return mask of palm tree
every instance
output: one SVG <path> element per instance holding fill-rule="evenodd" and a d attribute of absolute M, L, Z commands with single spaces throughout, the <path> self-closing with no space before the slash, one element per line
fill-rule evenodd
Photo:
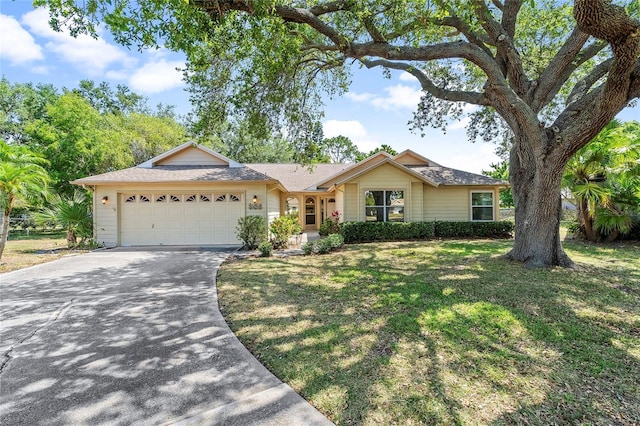
<path fill-rule="evenodd" d="M 598 136 L 574 155 L 567 165 L 563 179 L 563 184 L 576 198 L 579 222 L 586 238 L 594 241 L 604 237 L 612 241 L 622 234 L 629 232 L 633 224 L 632 217 L 640 212 L 640 128 L 640 124 L 636 122 L 622 123 L 614 120 L 606 126 Z"/>
<path fill-rule="evenodd" d="M 67 242 L 70 247 L 75 247 L 83 243 L 86 238 L 91 237 L 92 231 L 91 205 L 84 191 L 76 190 L 71 198 L 64 198 L 59 195 L 54 195 L 50 201 L 51 207 L 46 208 L 40 213 L 36 214 L 36 219 L 40 222 L 54 222 L 64 228 L 67 234 Z M 80 236 L 80 242 L 77 241 Z"/>
<path fill-rule="evenodd" d="M 11 146 L 0 140 L 0 207 L 2 211 L 2 220 L 0 224 L 0 260 L 4 250 L 8 234 L 12 209 L 16 207 L 26 207 L 32 205 L 34 201 L 46 195 L 47 191 L 47 186 L 50 180 L 49 175 L 42 165 L 47 164 L 46 160 L 21 146 Z"/>

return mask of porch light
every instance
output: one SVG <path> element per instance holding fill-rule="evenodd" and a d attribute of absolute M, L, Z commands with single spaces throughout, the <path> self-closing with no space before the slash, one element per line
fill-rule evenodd
<path fill-rule="evenodd" d="M 103 196 L 101 200 L 101 201 L 103 205 L 107 204 L 109 199 L 108 196 Z"/>
<path fill-rule="evenodd" d="M 262 208 L 262 204 L 261 204 L 259 199 L 258 199 L 257 195 L 254 195 L 252 199 L 252 201 L 248 206 L 250 210 L 261 210 Z"/>

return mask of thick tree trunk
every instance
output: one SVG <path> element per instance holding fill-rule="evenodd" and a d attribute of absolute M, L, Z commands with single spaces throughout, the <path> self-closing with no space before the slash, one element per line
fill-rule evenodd
<path fill-rule="evenodd" d="M 0 260 L 2 257 L 5 246 L 7 240 L 10 222 L 10 217 L 8 213 L 4 212 L 0 221 Z"/>
<path fill-rule="evenodd" d="M 507 254 L 507 258 L 524 263 L 526 267 L 532 268 L 558 266 L 569 267 L 574 265 L 562 248 L 559 230 L 561 214 L 561 179 L 565 164 L 554 164 L 557 160 L 550 160 L 548 156 L 536 154 L 530 149 L 533 144 L 517 139 L 511 152 L 510 168 L 511 172 L 511 182 L 515 205 L 515 237 L 513 249 Z M 541 131 L 537 136 L 529 134 L 525 137 L 535 137 L 546 138 Z"/>

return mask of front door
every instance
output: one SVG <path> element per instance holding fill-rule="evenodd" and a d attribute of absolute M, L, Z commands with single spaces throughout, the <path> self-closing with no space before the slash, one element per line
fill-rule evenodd
<path fill-rule="evenodd" d="M 316 229 L 316 202 L 315 198 L 311 197 L 305 197 L 305 227 L 309 229 Z"/>

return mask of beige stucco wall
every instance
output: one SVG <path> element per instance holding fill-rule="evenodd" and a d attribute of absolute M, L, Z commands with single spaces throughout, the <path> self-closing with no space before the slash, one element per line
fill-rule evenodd
<path fill-rule="evenodd" d="M 119 245 L 120 201 L 120 194 L 159 194 L 173 192 L 177 193 L 238 192 L 244 194 L 245 214 L 264 216 L 267 221 L 272 213 L 271 209 L 279 212 L 279 201 L 275 200 L 272 193 L 268 195 L 266 183 L 212 184 L 210 181 L 184 184 L 157 184 L 100 185 L 95 188 L 94 197 L 94 235 L 97 243 L 109 247 L 113 247 Z M 254 195 L 256 195 L 262 203 L 262 210 L 248 209 Z M 109 199 L 107 204 L 102 205 L 101 200 L 106 195 Z"/>

